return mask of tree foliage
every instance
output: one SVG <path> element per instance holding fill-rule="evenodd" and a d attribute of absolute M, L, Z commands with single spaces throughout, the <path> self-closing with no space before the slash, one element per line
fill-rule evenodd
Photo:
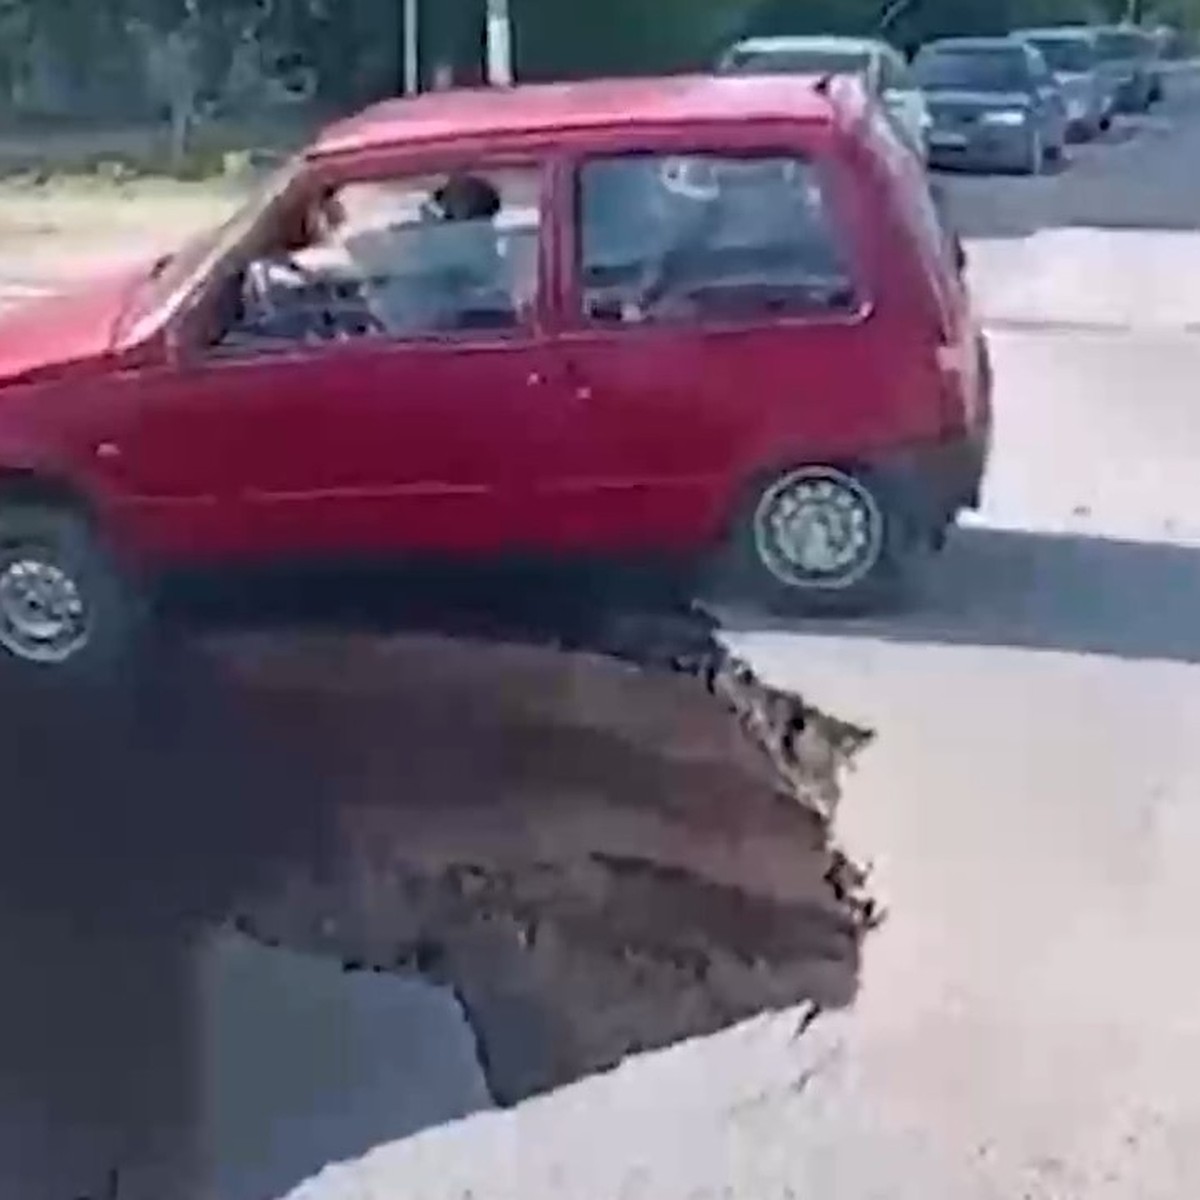
<path fill-rule="evenodd" d="M 197 100 L 221 93 L 238 73 L 251 80 L 270 58 L 255 47 L 298 52 L 312 63 L 330 105 L 351 106 L 395 89 L 400 80 L 402 0 L 0 0 L 0 101 L 6 94 L 11 106 L 92 115 L 117 114 L 183 105 L 190 86 Z M 706 64 L 722 44 L 742 34 L 794 32 L 874 33 L 892 0 L 651 0 L 511 0 L 518 72 L 525 78 L 684 70 Z M 998 32 L 1015 24 L 1121 16 L 1129 0 L 910 0 L 888 34 L 904 46 L 941 34 Z M 422 0 L 422 53 L 428 67 L 438 60 L 465 66 L 480 61 L 485 0 Z M 1200 0 L 1143 0 L 1144 12 L 1182 23 L 1200 24 Z"/>

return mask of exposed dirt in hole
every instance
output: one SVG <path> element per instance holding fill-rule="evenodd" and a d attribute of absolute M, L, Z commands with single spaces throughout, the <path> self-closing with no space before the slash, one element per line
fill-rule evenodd
<path fill-rule="evenodd" d="M 507 1103 L 613 1065 L 632 1052 L 711 1032 L 757 1012 L 802 1003 L 843 1006 L 855 995 L 861 939 L 876 917 L 862 874 L 831 842 L 839 773 L 871 736 L 767 687 L 720 649 L 705 625 L 691 620 L 612 625 L 565 648 L 541 637 L 417 634 L 381 638 L 338 635 L 228 635 L 161 656 L 115 689 L 69 697 L 4 685 L 0 754 L 18 788 L 3 846 L 0 885 L 20 905 L 78 913 L 80 919 L 183 937 L 207 925 L 233 923 L 260 940 L 335 956 L 349 969 L 417 972 L 455 987 L 471 1019 L 494 1096 Z"/>

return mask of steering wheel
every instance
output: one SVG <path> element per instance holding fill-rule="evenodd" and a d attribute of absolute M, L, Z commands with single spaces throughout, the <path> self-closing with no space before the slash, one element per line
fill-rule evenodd
<path fill-rule="evenodd" d="M 280 330 L 282 334 L 307 340 L 338 341 L 386 332 L 386 325 L 372 310 L 360 284 L 347 285 L 356 293 L 356 303 L 348 302 L 343 306 L 337 293 L 337 284 L 289 259 L 285 265 L 264 261 L 251 261 L 244 273 L 242 283 L 243 321 L 252 328 Z M 328 293 L 328 303 L 310 303 L 305 296 L 305 292 Z M 271 278 L 272 269 L 286 271 L 291 277 L 286 284 Z M 289 297 L 295 302 L 293 307 L 285 303 Z"/>
<path fill-rule="evenodd" d="M 242 320 L 250 327 L 269 327 L 281 318 L 282 312 L 278 297 L 278 289 L 271 280 L 270 273 L 274 264 L 265 260 L 252 260 L 242 274 L 241 289 Z M 289 262 L 287 268 L 296 274 L 299 286 L 304 287 L 309 281 L 308 273 L 296 264 Z"/>

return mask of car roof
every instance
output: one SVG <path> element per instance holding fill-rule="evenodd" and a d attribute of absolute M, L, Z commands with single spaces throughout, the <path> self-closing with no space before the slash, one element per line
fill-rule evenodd
<path fill-rule="evenodd" d="M 1080 27 L 1058 26 L 1056 27 L 1041 27 L 1025 28 L 1013 31 L 1012 36 L 1020 38 L 1034 38 L 1044 40 L 1082 40 L 1090 42 L 1094 40 L 1095 32 L 1094 28 L 1079 26 Z"/>
<path fill-rule="evenodd" d="M 740 40 L 732 46 L 731 50 L 763 54 L 784 53 L 806 50 L 840 52 L 877 53 L 890 47 L 880 39 L 833 35 L 781 35 L 776 36 L 752 37 Z"/>
<path fill-rule="evenodd" d="M 308 158 L 321 158 L 404 145 L 607 130 L 635 126 L 654 128 L 676 124 L 780 119 L 833 126 L 852 106 L 844 86 L 818 89 L 816 76 L 725 76 L 705 75 L 521 85 L 505 88 L 467 88 L 383 101 L 326 128 L 309 148 Z"/>
<path fill-rule="evenodd" d="M 976 50 L 1010 48 L 1021 49 L 1020 38 L 1008 35 L 987 37 L 956 37 L 936 39 L 929 42 L 922 49 Z"/>

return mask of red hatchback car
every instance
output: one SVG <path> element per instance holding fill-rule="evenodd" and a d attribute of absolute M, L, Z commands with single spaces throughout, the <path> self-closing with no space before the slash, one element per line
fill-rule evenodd
<path fill-rule="evenodd" d="M 0 645 L 10 658 L 55 674 L 83 672 L 123 651 L 155 579 L 181 568 L 526 556 L 603 561 L 642 557 L 712 562 L 758 593 L 816 611 L 856 608 L 885 594 L 978 496 L 990 439 L 990 370 L 954 255 L 920 166 L 855 82 L 745 77 L 583 83 L 455 92 L 381 104 L 328 129 L 223 227 L 153 264 L 26 308 L 0 322 Z"/>

